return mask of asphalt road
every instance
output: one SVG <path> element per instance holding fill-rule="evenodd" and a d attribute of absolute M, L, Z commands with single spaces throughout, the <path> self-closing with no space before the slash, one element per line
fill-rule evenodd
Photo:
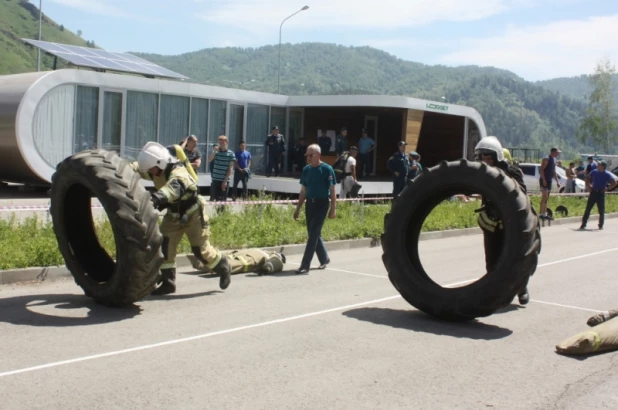
<path fill-rule="evenodd" d="M 530 284 L 531 302 L 523 308 L 516 303 L 495 315 L 465 324 L 442 323 L 422 314 L 402 299 L 386 277 L 379 248 L 332 252 L 330 268 L 299 277 L 288 271 L 274 276 L 236 275 L 227 291 L 218 291 L 218 278 L 187 272 L 178 276 L 179 293 L 166 297 L 149 297 L 129 309 L 110 309 L 93 304 L 72 281 L 0 287 L 0 387 L 3 409 L 41 408 L 50 409 L 164 409 L 328 409 L 551 409 L 618 408 L 618 351 L 579 359 L 555 354 L 555 344 L 586 328 L 586 320 L 597 310 L 618 308 L 616 270 L 618 220 L 611 219 L 603 231 L 576 232 L 576 223 L 543 229 L 543 248 L 539 267 Z M 442 284 L 452 284 L 476 278 L 484 265 L 480 236 L 422 241 L 423 263 Z M 296 268 L 300 257 L 289 257 L 289 270 Z"/>

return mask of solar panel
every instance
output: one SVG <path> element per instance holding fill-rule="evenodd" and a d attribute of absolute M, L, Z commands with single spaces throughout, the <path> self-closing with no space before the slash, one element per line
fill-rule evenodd
<path fill-rule="evenodd" d="M 103 50 L 36 40 L 26 39 L 21 39 L 29 44 L 39 48 L 48 53 L 66 60 L 76 66 L 110 70 L 162 77 L 180 79 L 188 79 L 188 77 L 165 68 L 133 55 L 126 53 L 111 52 Z"/>

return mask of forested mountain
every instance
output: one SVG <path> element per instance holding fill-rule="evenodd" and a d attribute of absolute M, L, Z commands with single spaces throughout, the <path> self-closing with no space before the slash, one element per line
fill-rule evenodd
<path fill-rule="evenodd" d="M 400 59 L 383 51 L 369 47 L 352 47 L 320 43 L 304 43 L 295 45 L 283 44 L 281 59 L 281 93 L 295 95 L 314 94 L 386 94 L 410 96 L 471 106 L 478 110 L 484 119 L 489 134 L 499 136 L 506 146 L 538 148 L 544 153 L 553 145 L 559 145 L 565 149 L 565 156 L 572 156 L 578 151 L 594 151 L 594 147 L 582 147 L 574 135 L 585 107 L 584 96 L 591 91 L 587 87 L 587 75 L 571 79 L 558 79 L 535 83 L 527 82 L 511 72 L 491 67 L 465 66 L 458 67 L 432 66 Z M 257 48 L 214 48 L 172 56 L 139 53 L 135 54 L 190 77 L 192 82 L 270 92 L 277 92 L 278 45 L 268 45 Z M 36 70 L 36 50 L 24 44 L 21 38 L 38 38 L 38 8 L 25 0 L 0 0 L 0 74 L 16 73 Z M 44 15 L 42 40 L 94 47 L 94 41 L 86 41 Z M 41 69 L 51 69 L 52 57 L 43 57 Z M 59 61 L 58 69 L 67 66 Z"/>
<path fill-rule="evenodd" d="M 478 110 L 483 117 L 489 134 L 499 136 L 507 146 L 537 148 L 547 151 L 553 144 L 566 148 L 565 154 L 571 156 L 581 149 L 593 149 L 581 146 L 575 139 L 575 133 L 586 104 L 580 99 L 576 100 L 522 79 L 511 72 L 491 67 L 464 66 L 458 67 L 434 66 L 401 60 L 383 51 L 368 47 L 349 47 L 320 43 L 305 43 L 294 45 L 282 45 L 281 93 L 294 95 L 313 94 L 386 94 L 410 96 L 471 106 Z M 175 56 L 135 53 L 144 58 L 191 77 L 191 81 L 215 85 L 276 93 L 277 84 L 278 46 L 265 46 L 258 48 L 227 48 L 207 49 Z"/>
<path fill-rule="evenodd" d="M 0 74 L 9 74 L 33 71 L 37 70 L 37 49 L 24 43 L 22 38 L 37 39 L 39 30 L 39 11 L 38 7 L 26 0 L 0 0 Z M 50 19 L 43 12 L 41 40 L 82 46 L 91 45 L 90 41 L 85 40 Z M 48 56 L 41 52 L 41 70 L 50 70 L 53 66 L 53 58 Z M 58 58 L 57 68 L 63 68 L 68 66 Z"/>
<path fill-rule="evenodd" d="M 586 101 L 588 96 L 592 93 L 593 89 L 590 84 L 589 79 L 590 75 L 586 74 L 575 77 L 563 77 L 537 82 L 535 83 L 549 90 L 557 92 L 575 99 Z M 618 101 L 618 74 L 613 76 L 613 82 L 614 86 L 613 91 L 614 99 Z"/>

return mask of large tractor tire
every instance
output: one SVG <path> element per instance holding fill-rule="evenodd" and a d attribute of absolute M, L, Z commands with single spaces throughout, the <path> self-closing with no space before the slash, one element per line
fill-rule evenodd
<path fill-rule="evenodd" d="M 54 230 L 60 251 L 77 284 L 83 289 L 86 295 L 107 306 L 126 306 L 138 301 L 154 289 L 159 276 L 159 269 L 163 261 L 162 245 L 163 239 L 158 226 L 158 214 L 150 202 L 150 195 L 140 182 L 141 176 L 131 168 L 129 163 L 113 152 L 100 150 L 82 152 L 67 158 L 59 164 L 52 178 L 51 197 L 51 214 Z M 116 261 L 111 257 L 101 245 L 96 235 L 92 213 L 91 200 L 93 196 L 99 200 L 109 218 L 115 239 Z"/>
<path fill-rule="evenodd" d="M 383 251 L 383 262 L 388 272 L 389 279 L 407 302 L 425 313 L 445 320 L 462 321 L 488 316 L 511 302 L 518 292 L 525 288 L 530 277 L 536 270 L 540 248 L 540 225 L 529 199 L 516 182 L 497 168 L 480 163 L 462 160 L 455 162 L 443 162 L 434 167 L 427 169 L 407 185 L 398 197 L 394 198 L 391 212 L 385 216 L 384 229 L 381 239 Z M 418 245 L 422 225 L 431 210 L 441 202 L 454 194 L 468 194 L 477 193 L 497 204 L 504 223 L 504 241 L 502 251 L 495 269 L 474 282 L 461 287 L 453 288 L 443 287 L 432 280 L 425 271 L 420 261 Z"/>

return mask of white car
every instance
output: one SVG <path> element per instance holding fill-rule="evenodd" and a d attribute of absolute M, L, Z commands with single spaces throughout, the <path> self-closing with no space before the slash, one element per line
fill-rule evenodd
<path fill-rule="evenodd" d="M 518 165 L 524 175 L 523 179 L 528 191 L 533 192 L 540 192 L 540 164 L 528 163 L 522 163 Z M 558 189 L 555 178 L 552 178 L 552 185 L 551 192 L 564 192 L 566 187 L 567 179 L 565 172 L 562 168 L 556 167 L 556 172 L 560 181 L 560 188 Z M 575 180 L 575 193 L 585 192 L 585 182 L 577 178 Z"/>

